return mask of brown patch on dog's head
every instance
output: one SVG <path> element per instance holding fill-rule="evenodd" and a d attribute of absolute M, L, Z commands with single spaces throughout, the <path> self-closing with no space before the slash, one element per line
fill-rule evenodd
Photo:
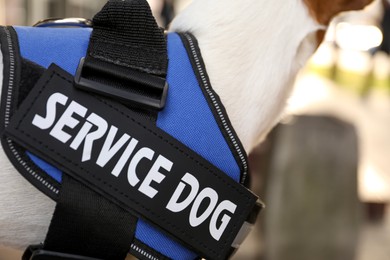
<path fill-rule="evenodd" d="M 326 31 L 324 30 L 318 30 L 316 33 L 317 47 L 322 43 L 325 37 Z"/>
<path fill-rule="evenodd" d="M 328 25 L 332 18 L 341 12 L 354 10 L 358 10 L 362 9 L 367 5 L 374 1 L 372 0 L 303 0 L 309 8 L 311 14 L 320 24 L 324 25 Z"/>

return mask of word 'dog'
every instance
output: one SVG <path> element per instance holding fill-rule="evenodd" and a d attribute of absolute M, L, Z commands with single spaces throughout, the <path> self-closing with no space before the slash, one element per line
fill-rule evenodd
<path fill-rule="evenodd" d="M 179 184 L 167 206 L 167 208 L 173 212 L 180 212 L 186 209 L 193 201 L 189 217 L 189 222 L 192 227 L 196 227 L 203 223 L 207 219 L 211 216 L 210 225 L 209 224 L 210 233 L 215 240 L 219 240 L 227 226 L 231 218 L 228 214 L 224 214 L 221 220 L 222 224 L 221 223 L 218 229 L 218 221 L 223 211 L 227 211 L 234 215 L 237 205 L 228 200 L 224 200 L 218 204 L 219 197 L 217 192 L 208 186 L 199 192 L 200 188 L 199 182 L 194 176 L 189 173 L 186 173 Z M 204 200 L 209 200 L 209 203 L 205 211 L 198 216 L 200 206 Z M 180 202 L 178 201 L 187 185 L 190 187 L 190 192 L 186 198 Z"/>

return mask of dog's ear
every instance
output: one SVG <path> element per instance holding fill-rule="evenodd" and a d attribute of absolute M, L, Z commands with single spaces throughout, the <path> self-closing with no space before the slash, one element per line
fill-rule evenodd
<path fill-rule="evenodd" d="M 372 0 L 303 0 L 309 8 L 310 12 L 319 23 L 325 25 L 329 24 L 332 18 L 341 12 L 345 11 L 358 10 L 363 9 L 367 5 L 374 1 Z"/>

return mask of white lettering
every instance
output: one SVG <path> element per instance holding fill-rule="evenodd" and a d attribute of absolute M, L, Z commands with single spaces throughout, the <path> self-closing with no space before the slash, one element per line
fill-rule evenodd
<path fill-rule="evenodd" d="M 124 167 L 126 163 L 132 154 L 134 150 L 138 143 L 138 140 L 133 138 L 132 138 L 130 142 L 119 160 L 111 173 L 115 176 L 118 177 L 120 173 Z"/>
<path fill-rule="evenodd" d="M 158 192 L 157 190 L 150 186 L 151 182 L 153 181 L 159 183 L 166 177 L 159 171 L 161 167 L 162 168 L 168 171 L 170 171 L 172 167 L 173 163 L 160 154 L 157 159 L 148 173 L 141 185 L 139 189 L 143 193 L 151 198 L 155 198 L 154 197 Z"/>
<path fill-rule="evenodd" d="M 158 186 L 166 177 L 166 173 L 172 171 L 173 163 L 162 155 L 158 155 L 154 163 L 155 151 L 147 147 L 142 147 L 132 156 L 139 141 L 126 133 L 117 137 L 118 131 L 117 127 L 108 123 L 105 119 L 92 112 L 85 120 L 88 109 L 73 100 L 55 123 L 58 103 L 65 106 L 69 98 L 60 93 L 54 93 L 47 100 L 45 117 L 35 114 L 32 124 L 43 130 L 49 129 L 54 125 L 50 132 L 51 135 L 63 143 L 68 142 L 72 136 L 66 129 L 74 129 L 80 122 L 74 114 L 84 119 L 84 123 L 69 146 L 74 150 L 78 150 L 84 141 L 82 157 L 82 162 L 91 160 L 93 147 L 95 148 L 96 164 L 103 168 L 115 157 L 119 157 L 119 151 L 124 150 L 111 173 L 114 177 L 118 177 L 128 163 L 127 176 L 129 184 L 133 187 L 140 184 L 138 190 L 152 199 L 159 193 Z M 219 196 L 214 189 L 207 187 L 201 190 L 199 181 L 195 176 L 187 172 L 182 178 L 165 208 L 175 213 L 189 209 L 189 224 L 193 227 L 197 227 L 209 219 L 209 232 L 214 239 L 219 241 L 225 231 L 237 209 L 237 205 L 229 200 L 224 200 L 218 204 Z M 137 166 L 140 173 L 145 175 L 142 182 L 137 174 Z M 150 163 L 138 167 L 143 159 L 147 159 Z M 94 143 L 103 143 L 101 149 L 94 147 Z M 104 141 L 94 142 L 104 137 L 108 133 Z M 152 164 L 148 171 L 145 166 Z"/>
<path fill-rule="evenodd" d="M 108 125 L 106 120 L 94 113 L 92 113 L 87 119 L 90 123 L 86 122 L 71 144 L 71 149 L 77 150 L 81 144 L 84 139 L 84 145 L 82 157 L 82 163 L 91 159 L 92 150 L 94 141 L 101 138 L 106 132 L 108 128 Z M 91 123 L 98 128 L 94 131 L 90 132 L 92 127 Z"/>
<path fill-rule="evenodd" d="M 199 183 L 197 179 L 192 175 L 190 173 L 186 173 L 181 180 L 173 195 L 167 205 L 166 208 L 173 212 L 179 212 L 183 210 L 189 206 L 190 204 L 195 198 L 199 190 Z M 186 185 L 185 183 L 187 183 L 191 188 L 190 194 L 188 195 L 186 199 L 179 203 L 178 201 L 180 197 L 183 192 Z"/>
<path fill-rule="evenodd" d="M 58 103 L 62 105 L 65 105 L 68 99 L 69 98 L 60 93 L 53 93 L 49 98 L 46 105 L 46 117 L 44 118 L 37 114 L 34 117 L 32 124 L 43 130 L 48 129 L 52 126 L 55 120 L 56 116 L 56 104 Z"/>
<path fill-rule="evenodd" d="M 195 200 L 190 212 L 190 216 L 189 220 L 190 224 L 192 227 L 196 227 L 203 223 L 210 215 L 215 207 L 218 201 L 218 195 L 215 190 L 214 190 L 210 188 L 204 188 L 199 194 Z M 206 198 L 209 198 L 210 202 L 206 210 L 198 217 L 197 214 L 199 210 L 199 208 L 201 204 Z"/>
<path fill-rule="evenodd" d="M 66 143 L 71 137 L 72 136 L 62 130 L 66 126 L 72 129 L 78 125 L 80 121 L 71 116 L 73 116 L 73 114 L 77 114 L 81 116 L 81 117 L 85 117 L 85 115 L 87 111 L 87 109 L 83 106 L 74 101 L 72 101 L 60 118 L 55 125 L 51 131 L 50 134 L 51 135 L 60 141 L 64 143 Z"/>
<path fill-rule="evenodd" d="M 110 130 L 102 148 L 98 158 L 97 161 L 97 165 L 104 167 L 111 158 L 121 149 L 130 138 L 130 136 L 126 134 L 123 134 L 121 138 L 113 145 L 113 142 L 118 130 L 118 128 L 114 126 L 111 126 Z"/>
<path fill-rule="evenodd" d="M 93 126 L 91 123 L 87 122 L 86 121 L 72 142 L 70 146 L 73 150 L 77 150 L 85 139 L 88 134 L 91 130 Z"/>
<path fill-rule="evenodd" d="M 226 210 L 233 214 L 234 214 L 237 207 L 237 205 L 228 200 L 225 200 L 220 203 L 214 212 L 210 221 L 209 229 L 212 236 L 215 240 L 219 241 L 222 235 L 231 219 L 231 217 L 225 214 L 223 216 L 221 222 L 222 222 L 219 228 L 217 228 L 217 222 L 222 211 Z"/>
<path fill-rule="evenodd" d="M 149 160 L 152 160 L 154 155 L 154 151 L 149 148 L 145 147 L 143 148 L 142 148 L 135 154 L 130 163 L 128 170 L 128 181 L 133 187 L 138 184 L 139 180 L 140 181 L 136 173 L 136 168 L 141 160 L 145 158 Z"/>

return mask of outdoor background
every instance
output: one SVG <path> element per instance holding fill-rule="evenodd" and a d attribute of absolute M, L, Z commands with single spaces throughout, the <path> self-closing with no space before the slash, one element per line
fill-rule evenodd
<path fill-rule="evenodd" d="M 298 77 L 293 95 L 289 100 L 282 122 L 271 134 L 269 138 L 250 155 L 252 174 L 252 188 L 265 202 L 267 206 L 260 216 L 257 226 L 234 259 L 301 260 L 390 260 L 390 216 L 388 206 L 390 199 L 390 63 L 389 53 L 390 15 L 387 1 L 377 0 L 362 12 L 343 14 L 333 21 L 324 42 Z M 0 0 L 0 25 L 32 25 L 38 21 L 50 17 L 78 17 L 91 18 L 104 4 L 106 0 Z M 188 4 L 191 0 L 149 0 L 160 26 L 165 27 L 173 16 Z M 0 260 L 20 259 L 20 252 L 0 246 Z"/>

